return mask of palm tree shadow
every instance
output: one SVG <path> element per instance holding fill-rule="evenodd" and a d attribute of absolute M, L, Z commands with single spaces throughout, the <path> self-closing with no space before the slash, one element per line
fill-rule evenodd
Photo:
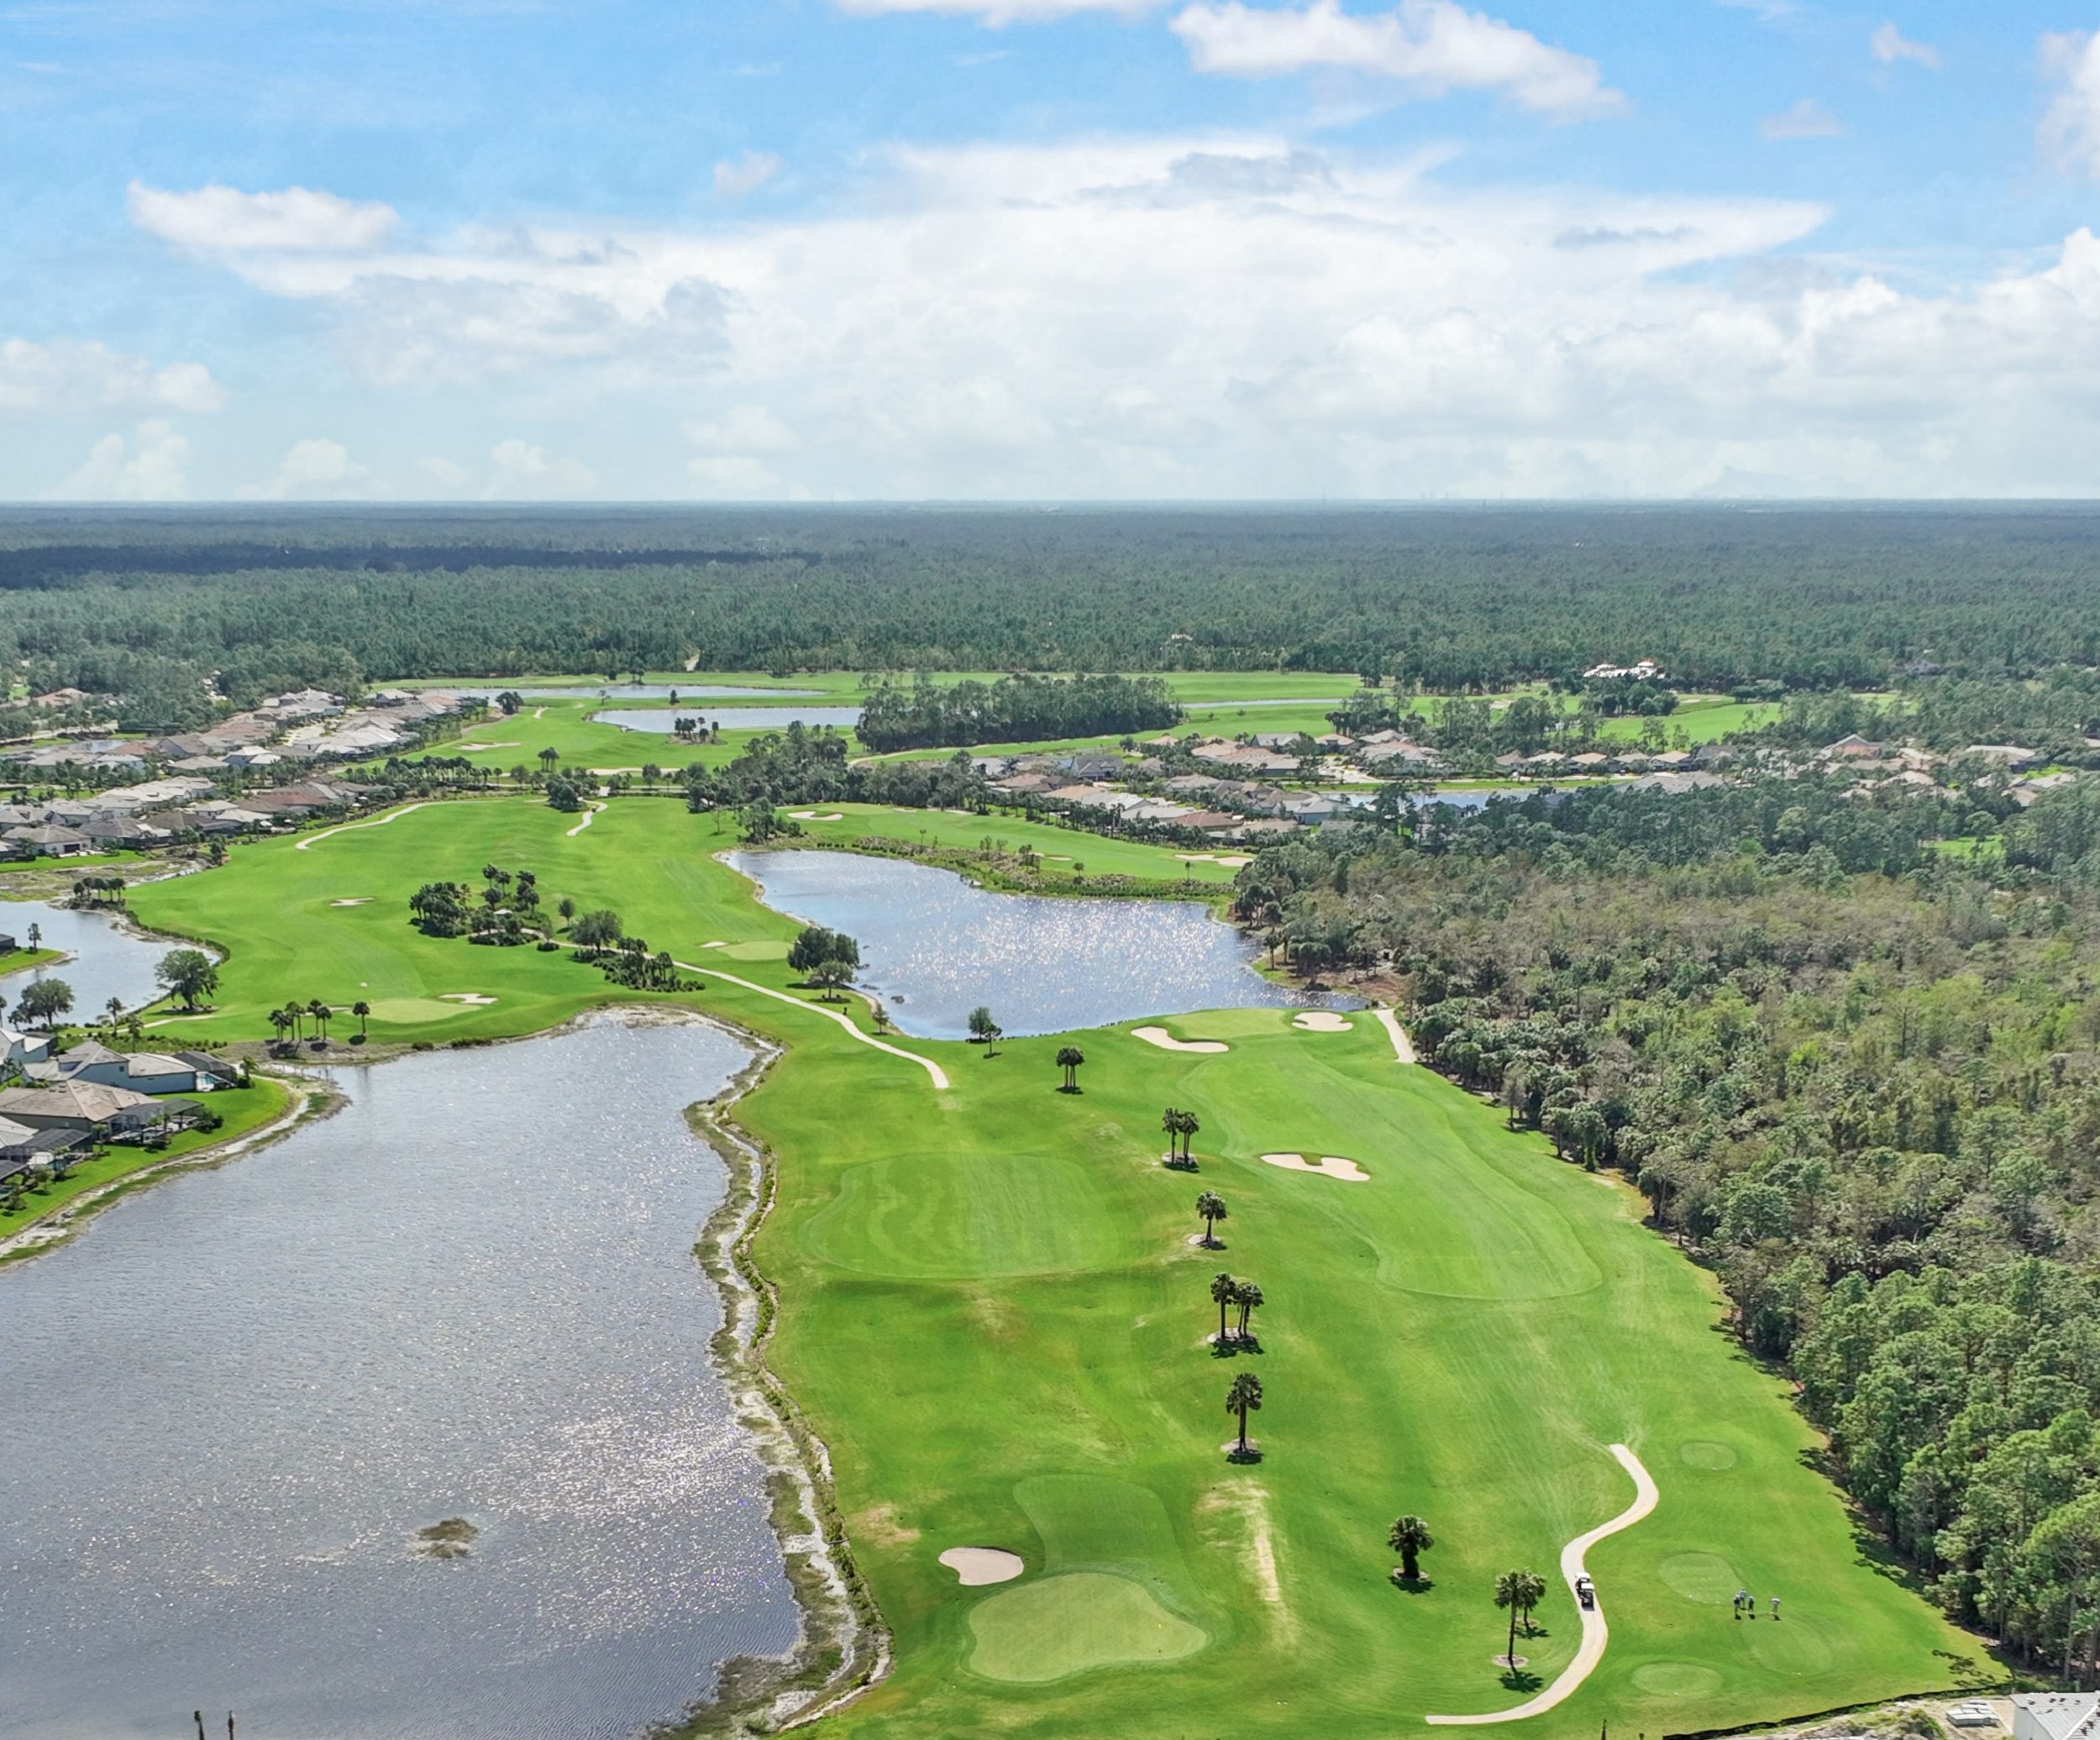
<path fill-rule="evenodd" d="M 1398 1591 L 1407 1594 L 1425 1594 L 1436 1587 L 1434 1580 L 1418 1574 L 1411 1578 L 1395 1572 L 1389 1580 L 1391 1585 Z"/>
<path fill-rule="evenodd" d="M 1500 1677 L 1500 1683 L 1511 1691 L 1524 1693 L 1536 1692 L 1541 1688 L 1544 1683 L 1541 1676 L 1525 1668 L 1504 1671 Z"/>
<path fill-rule="evenodd" d="M 1212 1355 L 1215 1359 L 1229 1359 L 1237 1357 L 1242 1353 L 1258 1355 L 1263 1351 L 1258 1340 L 1252 1338 L 1242 1339 L 1235 1337 L 1221 1342 L 1213 1337 L 1210 1343 Z"/>

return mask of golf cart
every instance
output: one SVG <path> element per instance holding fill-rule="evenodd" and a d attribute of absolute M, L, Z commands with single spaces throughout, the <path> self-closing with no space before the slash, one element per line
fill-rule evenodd
<path fill-rule="evenodd" d="M 1581 1607 L 1586 1610 L 1593 1609 L 1596 1605 L 1596 1595 L 1593 1582 L 1586 1573 L 1578 1576 L 1574 1584 L 1574 1591 Z"/>

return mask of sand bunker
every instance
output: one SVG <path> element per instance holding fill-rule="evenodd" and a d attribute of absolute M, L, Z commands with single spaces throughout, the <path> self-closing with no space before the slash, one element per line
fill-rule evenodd
<path fill-rule="evenodd" d="M 820 813 L 811 810 L 800 810 L 788 813 L 790 819 L 800 821 L 830 822 L 843 820 L 843 812 Z"/>
<path fill-rule="evenodd" d="M 1294 1017 L 1293 1026 L 1302 1030 L 1326 1033 L 1351 1031 L 1352 1024 L 1341 1014 L 1327 1010 L 1309 1010 L 1299 1013 Z"/>
<path fill-rule="evenodd" d="M 440 1001 L 479 1006 L 495 1004 L 498 1000 L 495 996 L 479 993 L 440 993 Z"/>
<path fill-rule="evenodd" d="M 1005 1550 L 974 1547 L 962 1547 L 948 1549 L 938 1555 L 938 1562 L 954 1571 L 963 1586 L 979 1586 L 1004 1583 L 1020 1577 L 1027 1568 L 1021 1557 Z"/>
<path fill-rule="evenodd" d="M 373 897 L 359 897 L 333 900 L 329 903 L 332 908 L 353 908 L 372 903 Z"/>
<path fill-rule="evenodd" d="M 1133 1030 L 1132 1036 L 1156 1047 L 1170 1051 L 1211 1055 L 1226 1053 L 1231 1048 L 1222 1042 L 1211 1040 L 1182 1040 L 1175 1039 L 1166 1029 L 1156 1026 L 1147 1026 Z"/>
<path fill-rule="evenodd" d="M 1324 1156 L 1316 1163 L 1308 1161 L 1303 1154 L 1294 1152 L 1264 1153 L 1261 1157 L 1265 1163 L 1284 1169 L 1316 1174 L 1347 1182 L 1368 1182 L 1369 1175 L 1353 1160 L 1338 1156 Z"/>
<path fill-rule="evenodd" d="M 1252 862 L 1249 856 L 1236 854 L 1196 853 L 1183 852 L 1174 855 L 1181 861 L 1190 862 L 1213 862 L 1223 867 L 1237 868 Z"/>

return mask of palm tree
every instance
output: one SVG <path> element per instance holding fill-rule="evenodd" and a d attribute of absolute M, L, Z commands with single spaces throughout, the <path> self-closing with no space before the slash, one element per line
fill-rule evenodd
<path fill-rule="evenodd" d="M 1515 1645 L 1519 1614 L 1525 1615 L 1526 1633 L 1530 1635 L 1529 1611 L 1544 1594 L 1544 1580 L 1536 1573 L 1525 1569 L 1503 1572 L 1495 1581 L 1494 1596 L 1497 1607 L 1507 1607 L 1510 1615 L 1505 1664 L 1514 1672 L 1516 1668 Z"/>
<path fill-rule="evenodd" d="M 543 748 L 538 753 L 538 757 L 545 771 L 550 773 L 555 763 L 559 759 L 559 752 L 550 746 Z"/>
<path fill-rule="evenodd" d="M 1205 1248 L 1215 1248 L 1217 1242 L 1215 1239 L 1214 1228 L 1216 1222 L 1229 1218 L 1226 1203 L 1214 1192 L 1206 1190 L 1200 1192 L 1196 1201 L 1196 1210 L 1205 1223 L 1203 1241 Z"/>
<path fill-rule="evenodd" d="M 1262 1290 L 1252 1281 L 1242 1283 L 1236 1287 L 1233 1301 L 1239 1312 L 1237 1335 L 1244 1342 L 1252 1342 L 1253 1339 L 1251 1330 L 1251 1312 L 1265 1302 Z"/>
<path fill-rule="evenodd" d="M 34 951 L 39 948 L 42 941 L 42 933 L 39 923 L 33 922 L 27 926 L 26 936 L 29 949 Z"/>
<path fill-rule="evenodd" d="M 1001 1032 L 988 1006 L 979 1005 L 971 1011 L 967 1019 L 971 1041 L 985 1045 L 987 1056 L 994 1056 L 994 1047 Z"/>
<path fill-rule="evenodd" d="M 1226 1400 L 1226 1412 L 1238 1415 L 1238 1433 L 1234 1454 L 1245 1456 L 1249 1449 L 1247 1434 L 1247 1414 L 1263 1407 L 1263 1387 L 1259 1378 L 1250 1372 L 1242 1372 L 1235 1376 Z"/>
<path fill-rule="evenodd" d="M 1423 1517 L 1410 1513 L 1398 1518 L 1389 1533 L 1389 1545 L 1402 1556 L 1401 1576 L 1411 1583 L 1420 1578 L 1419 1555 L 1435 1543 L 1431 1530 Z"/>
<path fill-rule="evenodd" d="M 1191 1112 L 1184 1112 L 1179 1114 L 1179 1132 L 1182 1142 L 1182 1157 L 1184 1163 L 1193 1166 L 1193 1161 L 1189 1148 L 1189 1138 L 1200 1131 L 1201 1126 L 1196 1115 Z"/>
<path fill-rule="evenodd" d="M 350 1012 L 359 1021 L 360 1039 L 366 1037 L 367 1024 L 371 1010 L 370 1002 L 360 999 L 352 1004 Z"/>
<path fill-rule="evenodd" d="M 288 1001 L 281 1012 L 286 1016 L 295 1042 L 303 1037 L 303 1023 L 306 1013 L 305 1008 L 296 1001 Z"/>
<path fill-rule="evenodd" d="M 122 1015 L 123 1005 L 121 998 L 113 996 L 108 999 L 105 1006 L 110 1027 L 113 1030 Z"/>
<path fill-rule="evenodd" d="M 1210 1288 L 1210 1297 L 1220 1308 L 1220 1328 L 1216 1338 L 1217 1344 L 1222 1347 L 1228 1339 L 1227 1313 L 1230 1307 L 1236 1302 L 1238 1284 L 1229 1272 L 1219 1271 L 1214 1277 Z"/>
<path fill-rule="evenodd" d="M 292 1017 L 286 1009 L 280 1008 L 270 1010 L 267 1018 L 276 1033 L 277 1043 L 282 1045 L 287 1032 L 292 1025 Z"/>
<path fill-rule="evenodd" d="M 316 998 L 307 1004 L 307 1012 L 313 1019 L 319 1037 L 325 1042 L 328 1025 L 333 1012 L 326 1002 Z"/>
<path fill-rule="evenodd" d="M 1076 1081 L 1076 1072 L 1085 1061 L 1083 1051 L 1076 1046 L 1064 1046 L 1057 1051 L 1054 1061 L 1064 1073 L 1064 1081 L 1061 1091 L 1075 1093 L 1080 1092 Z"/>
<path fill-rule="evenodd" d="M 1162 1119 L 1162 1129 L 1169 1137 L 1169 1151 L 1165 1159 L 1169 1166 L 1174 1165 L 1179 1158 L 1178 1138 L 1180 1129 L 1181 1113 L 1171 1104 L 1163 1109 Z"/>

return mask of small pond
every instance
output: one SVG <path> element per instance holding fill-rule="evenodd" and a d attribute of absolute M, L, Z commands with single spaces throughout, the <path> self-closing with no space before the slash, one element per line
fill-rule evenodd
<path fill-rule="evenodd" d="M 70 1244 L 0 1272 L 0 1726 L 13 1740 L 107 1740 L 185 1735 L 193 1707 L 274 1740 L 624 1740 L 709 1694 L 723 1658 L 786 1648 L 797 1630 L 757 1463 L 706 1350 L 719 1308 L 690 1247 L 723 1187 L 719 1161 L 683 1126 L 681 1108 L 720 1089 L 746 1055 L 732 1038 L 704 1025 L 600 1023 L 534 1040 L 341 1071 L 348 1108 L 227 1167 L 174 1177 L 107 1210 Z M 418 1532 L 455 1517 L 480 1529 L 464 1559 L 425 1557 Z"/>
<path fill-rule="evenodd" d="M 46 966 L 37 977 L 61 979 L 74 993 L 72 1019 L 86 1021 L 102 1019 L 108 1000 L 113 996 L 129 1010 L 152 1002 L 164 994 L 154 975 L 156 964 L 176 943 L 144 939 L 126 932 L 109 916 L 92 911 L 76 912 L 46 902 L 0 901 L 0 928 L 26 947 L 28 927 L 34 923 L 41 928 L 41 947 L 64 950 L 71 958 Z M 0 980 L 0 992 L 12 1005 L 33 976 L 9 973 Z M 5 957 L 0 957 L 0 974 L 7 972 Z"/>
<path fill-rule="evenodd" d="M 733 852 L 727 861 L 759 882 L 766 904 L 804 920 L 848 932 L 861 944 L 863 986 L 883 997 L 900 1030 L 925 1038 L 965 1038 L 969 1011 L 987 1004 L 1008 1035 L 1047 1034 L 1215 1008 L 1327 1005 L 1263 978 L 1252 967 L 1257 951 L 1238 931 L 1194 903 L 1009 894 L 976 888 L 953 873 L 923 865 L 847 853 L 801 851 Z"/>
<path fill-rule="evenodd" d="M 746 730 L 784 731 L 790 721 L 798 720 L 811 729 L 826 726 L 845 731 L 858 724 L 862 710 L 857 706 L 743 708 L 685 707 L 682 703 L 677 709 L 609 709 L 593 713 L 592 722 L 614 725 L 628 731 L 669 735 L 679 716 L 694 717 L 727 731 Z"/>

